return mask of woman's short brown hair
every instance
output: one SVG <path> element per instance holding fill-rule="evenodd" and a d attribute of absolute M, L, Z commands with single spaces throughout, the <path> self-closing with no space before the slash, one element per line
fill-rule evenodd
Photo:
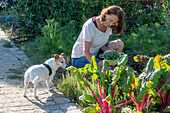
<path fill-rule="evenodd" d="M 121 7 L 114 5 L 113 6 L 109 6 L 109 7 L 103 9 L 100 16 L 100 20 L 101 22 L 106 20 L 106 19 L 105 15 L 108 14 L 109 15 L 113 14 L 118 16 L 119 19 L 118 24 L 117 26 L 111 26 L 112 29 L 114 29 L 114 33 L 117 34 L 121 34 L 119 33 L 123 32 L 124 28 L 125 28 L 124 13 L 124 12 Z"/>

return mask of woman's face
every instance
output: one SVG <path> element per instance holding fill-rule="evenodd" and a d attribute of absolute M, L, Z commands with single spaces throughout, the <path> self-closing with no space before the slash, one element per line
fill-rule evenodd
<path fill-rule="evenodd" d="M 106 14 L 105 17 L 106 15 L 106 19 L 103 23 L 104 26 L 106 27 L 117 26 L 118 24 L 119 19 L 117 15 L 112 14 L 110 15 Z"/>

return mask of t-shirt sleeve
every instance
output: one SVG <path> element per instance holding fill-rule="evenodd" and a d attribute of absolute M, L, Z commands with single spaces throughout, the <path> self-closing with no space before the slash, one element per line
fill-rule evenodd
<path fill-rule="evenodd" d="M 92 42 L 92 38 L 94 37 L 94 31 L 92 27 L 90 26 L 92 25 L 87 25 L 89 24 L 83 26 L 83 35 L 82 36 L 83 40 L 84 40 L 88 42 Z"/>

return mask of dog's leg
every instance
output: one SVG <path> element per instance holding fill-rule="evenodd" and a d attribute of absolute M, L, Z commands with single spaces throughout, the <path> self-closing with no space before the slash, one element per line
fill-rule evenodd
<path fill-rule="evenodd" d="M 36 97 L 36 89 L 38 85 L 38 75 L 33 81 L 32 83 L 34 84 L 34 97 Z"/>
<path fill-rule="evenodd" d="M 30 81 L 28 76 L 25 76 L 24 81 L 24 96 L 26 96 L 27 88 Z"/>
<path fill-rule="evenodd" d="M 46 79 L 46 84 L 49 92 L 50 88 L 50 76 L 47 81 Z"/>

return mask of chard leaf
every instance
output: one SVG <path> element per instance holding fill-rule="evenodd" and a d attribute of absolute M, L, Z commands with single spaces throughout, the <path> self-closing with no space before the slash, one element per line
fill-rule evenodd
<path fill-rule="evenodd" d="M 110 93 L 106 98 L 101 101 L 107 101 L 108 102 L 112 100 L 112 97 Z"/>
<path fill-rule="evenodd" d="M 119 81 L 119 85 L 122 87 L 123 93 L 124 91 L 127 95 L 129 92 L 129 87 L 124 79 L 123 81 Z"/>
<path fill-rule="evenodd" d="M 136 78 L 135 81 L 135 83 L 136 87 L 140 86 L 140 78 Z"/>
<path fill-rule="evenodd" d="M 154 82 L 155 84 L 159 83 L 159 79 L 161 78 L 161 75 L 163 75 L 165 69 L 160 68 L 156 70 L 155 70 L 150 77 L 149 80 L 150 81 Z"/>
<path fill-rule="evenodd" d="M 92 68 L 94 68 L 94 70 L 98 70 L 98 66 L 96 61 L 95 58 L 94 54 L 91 58 Z"/>
<path fill-rule="evenodd" d="M 91 103 L 96 101 L 96 99 L 95 99 L 90 95 L 85 95 L 84 97 L 84 101 L 85 99 L 86 101 Z"/>
<path fill-rule="evenodd" d="M 144 81 L 147 75 L 146 72 L 142 72 L 139 76 L 140 79 L 142 79 L 142 83 L 146 82 Z"/>
<path fill-rule="evenodd" d="M 85 95 L 81 95 L 79 98 L 79 100 L 82 100 L 83 101 L 85 97 Z"/>
<path fill-rule="evenodd" d="M 98 80 L 96 79 L 102 74 L 100 70 L 94 70 L 93 73 L 92 79 L 94 80 Z"/>
<path fill-rule="evenodd" d="M 142 88 L 138 95 L 136 99 L 136 102 L 139 104 L 142 100 L 143 97 L 148 93 L 148 89 L 146 88 Z"/>
<path fill-rule="evenodd" d="M 152 85 L 155 84 L 151 81 L 147 81 L 149 82 L 145 82 L 141 88 L 139 93 L 136 99 L 137 103 L 140 103 L 142 99 L 143 97 L 144 99 L 144 96 L 148 94 L 148 93 L 152 91 Z"/>
<path fill-rule="evenodd" d="M 146 74 L 148 71 L 149 68 L 149 72 L 150 72 L 154 70 L 153 68 L 154 64 L 153 58 L 151 57 L 148 62 L 146 67 L 145 70 Z"/>
<path fill-rule="evenodd" d="M 168 63 L 167 65 L 168 59 L 165 57 L 166 58 L 162 57 L 164 56 L 158 55 L 154 58 L 154 68 L 155 70 L 161 68 L 167 69 L 165 70 L 169 72 L 170 72 L 170 67 Z"/>
<path fill-rule="evenodd" d="M 98 76 L 98 75 L 93 73 L 92 80 L 97 80 Z"/>
<path fill-rule="evenodd" d="M 97 110 L 96 106 L 92 105 L 90 105 L 90 107 L 85 108 L 85 109 L 84 113 L 97 113 L 97 112 L 96 108 Z"/>
<path fill-rule="evenodd" d="M 146 83 L 146 87 L 150 89 L 151 89 L 153 84 L 155 84 L 151 81 L 149 81 Z"/>
<path fill-rule="evenodd" d="M 127 63 L 128 59 L 128 55 L 126 54 L 124 54 L 120 60 L 119 59 L 118 64 L 119 68 L 122 64 L 124 67 Z"/>
<path fill-rule="evenodd" d="M 67 69 L 67 70 L 72 71 L 73 74 L 75 74 L 79 72 L 77 68 L 73 66 L 69 66 Z"/>
<path fill-rule="evenodd" d="M 113 79 L 112 77 L 112 81 L 111 85 L 115 85 L 118 80 L 119 80 L 120 76 L 121 75 L 114 75 Z"/>
<path fill-rule="evenodd" d="M 168 92 L 170 89 L 170 84 L 166 84 L 162 85 L 162 90 Z"/>

